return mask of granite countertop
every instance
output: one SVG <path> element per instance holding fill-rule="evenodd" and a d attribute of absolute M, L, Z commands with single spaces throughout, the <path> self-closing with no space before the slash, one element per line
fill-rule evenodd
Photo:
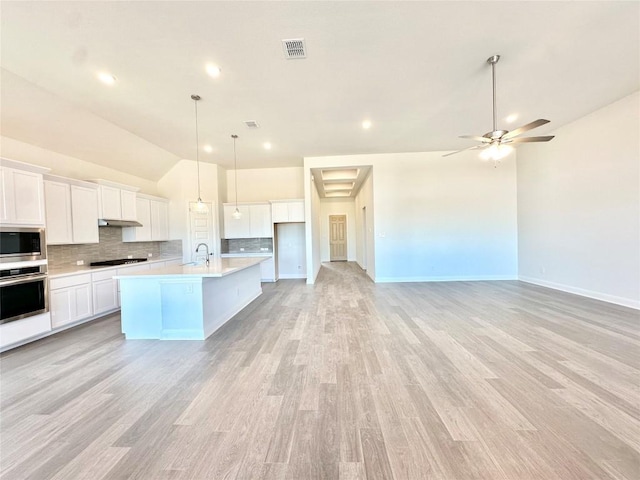
<path fill-rule="evenodd" d="M 141 262 L 128 264 L 109 266 L 98 266 L 92 267 L 88 265 L 78 266 L 57 267 L 49 268 L 48 273 L 50 278 L 54 278 L 74 275 L 79 274 L 83 274 L 112 269 L 127 267 L 142 264 L 150 264 L 177 259 L 182 259 L 182 256 L 170 255 L 165 256 L 161 256 L 145 262 Z"/>
<path fill-rule="evenodd" d="M 268 257 L 233 257 L 213 258 L 208 265 L 201 263 L 193 263 L 181 265 L 173 265 L 162 268 L 145 271 L 141 271 L 128 273 L 124 272 L 120 275 L 113 276 L 116 279 L 149 278 L 160 279 L 164 278 L 189 277 L 193 278 L 220 277 L 226 276 L 259 264 Z"/>

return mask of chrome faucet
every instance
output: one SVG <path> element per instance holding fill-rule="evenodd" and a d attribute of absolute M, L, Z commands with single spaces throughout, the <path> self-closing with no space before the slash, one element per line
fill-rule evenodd
<path fill-rule="evenodd" d="M 209 254 L 208 245 L 205 243 L 199 243 L 196 248 L 195 252 L 198 253 L 200 247 L 203 246 L 205 247 L 206 253 L 206 260 L 205 262 L 208 267 L 209 263 Z"/>

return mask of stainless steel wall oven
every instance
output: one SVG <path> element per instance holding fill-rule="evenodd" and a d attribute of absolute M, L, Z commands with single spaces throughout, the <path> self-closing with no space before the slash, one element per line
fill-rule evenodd
<path fill-rule="evenodd" d="M 33 265 L 40 262 L 25 262 L 18 265 L 12 263 L 12 268 L 4 268 L 4 264 L 0 269 L 0 324 L 22 319 L 33 315 L 37 315 L 49 311 L 48 296 L 48 287 L 47 268 L 46 264 Z"/>

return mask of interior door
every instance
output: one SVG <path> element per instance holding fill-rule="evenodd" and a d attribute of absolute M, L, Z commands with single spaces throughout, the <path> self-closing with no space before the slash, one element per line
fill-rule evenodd
<path fill-rule="evenodd" d="M 346 222 L 346 215 L 329 215 L 330 239 L 330 261 L 346 261 L 347 259 Z"/>
<path fill-rule="evenodd" d="M 190 251 L 191 261 L 206 260 L 206 251 L 202 246 L 196 254 L 196 248 L 201 242 L 208 246 L 210 256 L 214 254 L 214 231 L 212 207 L 211 203 L 204 203 L 204 208 L 199 208 L 196 202 L 189 203 L 190 227 Z"/>

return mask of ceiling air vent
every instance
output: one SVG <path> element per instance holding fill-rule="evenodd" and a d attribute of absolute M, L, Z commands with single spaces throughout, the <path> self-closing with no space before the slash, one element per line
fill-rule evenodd
<path fill-rule="evenodd" d="M 244 121 L 245 125 L 249 128 L 258 128 L 259 126 L 259 124 L 254 120 L 247 120 L 249 121 Z"/>
<path fill-rule="evenodd" d="M 299 59 L 306 58 L 306 50 L 305 41 L 302 37 L 297 39 L 283 39 L 282 41 L 285 57 L 285 58 L 290 59 Z"/>

